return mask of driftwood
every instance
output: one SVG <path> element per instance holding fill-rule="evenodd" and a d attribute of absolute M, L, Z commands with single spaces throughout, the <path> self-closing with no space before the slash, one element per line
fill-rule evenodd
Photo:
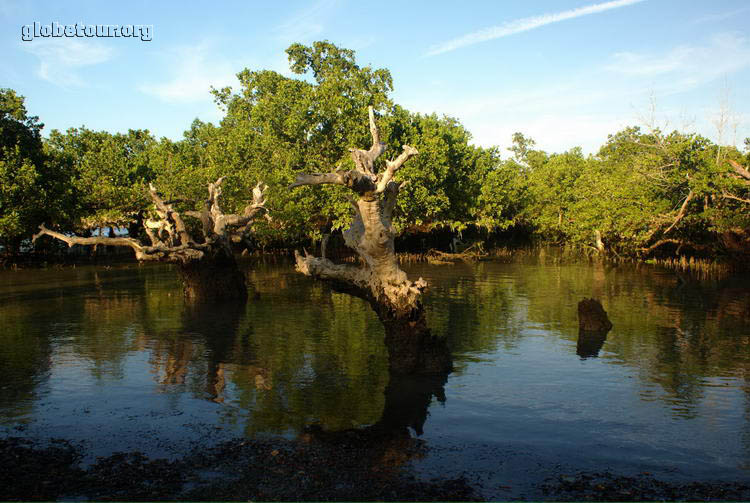
<path fill-rule="evenodd" d="M 486 253 L 483 251 L 481 243 L 475 243 L 470 246 L 461 252 L 455 253 L 442 252 L 442 251 L 434 249 L 429 250 L 426 255 L 429 263 L 434 264 L 451 264 L 457 261 L 474 262 L 486 256 Z"/>
<path fill-rule="evenodd" d="M 231 236 L 233 232 L 245 233 L 255 218 L 266 213 L 265 200 L 266 185 L 261 182 L 254 188 L 252 202 L 246 206 L 241 214 L 225 214 L 221 209 L 219 201 L 224 176 L 208 186 L 208 197 L 201 211 L 186 211 L 183 215 L 200 219 L 202 236 L 198 241 L 190 235 L 181 214 L 173 207 L 174 201 L 164 201 L 154 186 L 150 184 L 150 193 L 156 217 L 144 220 L 144 228 L 151 244 L 146 244 L 132 237 L 86 237 L 70 236 L 48 229 L 42 224 L 38 233 L 32 237 L 34 242 L 42 236 L 46 235 L 64 242 L 70 247 L 75 245 L 92 246 L 128 246 L 134 251 L 136 259 L 142 262 L 152 261 L 172 263 L 177 265 L 182 278 L 186 297 L 192 300 L 217 300 L 233 298 L 245 298 L 247 294 L 244 276 L 238 268 L 231 249 Z"/>

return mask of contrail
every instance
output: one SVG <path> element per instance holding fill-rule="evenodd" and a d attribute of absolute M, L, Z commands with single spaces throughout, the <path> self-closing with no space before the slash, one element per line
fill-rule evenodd
<path fill-rule="evenodd" d="M 454 50 L 463 47 L 486 41 L 508 36 L 526 31 L 532 30 L 542 26 L 566 20 L 640 3 L 645 0 L 614 0 L 607 2 L 573 9 L 557 13 L 528 17 L 506 22 L 500 25 L 483 29 L 434 46 L 425 55 L 432 56 Z"/>

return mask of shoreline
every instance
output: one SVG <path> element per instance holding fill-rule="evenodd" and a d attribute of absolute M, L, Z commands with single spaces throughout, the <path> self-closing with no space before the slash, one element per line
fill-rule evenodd
<path fill-rule="evenodd" d="M 212 447 L 198 446 L 176 460 L 150 458 L 138 451 L 122 452 L 99 458 L 89 466 L 80 466 L 85 450 L 65 440 L 37 441 L 15 437 L 0 439 L 0 486 L 4 487 L 0 500 L 79 500 L 83 498 L 97 500 L 266 500 L 437 501 L 484 501 L 481 483 L 471 474 L 451 478 L 435 477 L 425 481 L 410 470 L 408 458 L 417 451 L 430 450 L 416 439 L 404 439 L 403 458 L 393 457 L 389 463 L 373 463 L 373 456 L 383 458 L 383 443 L 375 430 L 357 429 L 331 433 L 311 429 L 297 439 L 238 439 L 222 442 Z M 716 481 L 668 482 L 644 472 L 635 476 L 626 476 L 604 470 L 596 472 L 581 472 L 549 478 L 536 487 L 533 496 L 517 492 L 510 481 L 499 489 L 506 492 L 509 500 L 575 501 L 750 500 L 750 486 L 739 482 Z"/>

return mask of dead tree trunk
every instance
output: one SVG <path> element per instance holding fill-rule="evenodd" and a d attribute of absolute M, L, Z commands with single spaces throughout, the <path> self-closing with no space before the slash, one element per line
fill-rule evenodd
<path fill-rule="evenodd" d="M 153 261 L 172 263 L 176 264 L 183 283 L 185 297 L 191 301 L 208 302 L 233 299 L 244 300 L 247 296 L 244 276 L 237 265 L 231 247 L 231 232 L 245 232 L 255 218 L 267 211 L 265 207 L 265 184 L 259 183 L 253 190 L 253 200 L 240 215 L 224 214 L 219 205 L 223 177 L 208 186 L 209 197 L 205 202 L 202 211 L 187 211 L 184 215 L 199 219 L 202 224 L 202 239 L 198 242 L 189 234 L 181 215 L 170 203 L 163 200 L 154 186 L 149 187 L 156 217 L 143 221 L 144 229 L 151 243 L 147 245 L 132 237 L 87 237 L 69 236 L 48 229 L 42 224 L 39 232 L 33 238 L 34 242 L 44 234 L 65 242 L 70 248 L 74 245 L 93 246 L 126 246 L 133 249 L 137 260 L 142 262 Z"/>
<path fill-rule="evenodd" d="M 336 289 L 361 297 L 369 302 L 386 328 L 386 343 L 391 354 L 398 353 L 399 358 L 390 360 L 406 363 L 401 371 L 408 372 L 410 367 L 418 369 L 426 347 L 432 348 L 426 352 L 434 352 L 436 345 L 445 344 L 433 338 L 426 326 L 424 309 L 420 299 L 428 284 L 421 278 L 412 282 L 400 267 L 394 249 L 395 232 L 392 223 L 392 216 L 398 195 L 405 182 L 398 182 L 392 179 L 403 164 L 418 153 L 415 148 L 404 144 L 402 153 L 395 159 L 385 162 L 385 169 L 380 172 L 374 163 L 387 147 L 381 140 L 375 121 L 373 108 L 369 106 L 369 122 L 373 143 L 369 150 L 349 149 L 356 168 L 348 171 L 340 170 L 322 174 L 298 174 L 291 188 L 307 185 L 333 184 L 345 186 L 357 194 L 357 198 L 349 198 L 354 211 L 352 224 L 343 234 L 346 245 L 357 252 L 363 263 L 361 267 L 344 264 L 336 264 L 327 258 L 295 253 L 297 270 L 306 275 L 326 280 Z"/>

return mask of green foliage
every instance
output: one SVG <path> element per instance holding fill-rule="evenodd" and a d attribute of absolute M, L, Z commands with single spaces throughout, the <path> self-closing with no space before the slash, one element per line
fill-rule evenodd
<path fill-rule="evenodd" d="M 38 117 L 28 116 L 23 97 L 8 89 L 0 89 L 0 243 L 6 252 L 17 253 L 22 241 L 31 237 L 39 225 L 44 222 L 52 223 L 64 221 L 69 213 L 70 191 L 66 185 L 68 173 L 64 167 L 54 162 L 48 162 L 41 139 L 42 124 L 38 121 Z"/>
<path fill-rule="evenodd" d="M 539 161 L 529 165 L 528 180 L 528 195 L 529 201 L 524 210 L 525 218 L 532 222 L 540 234 L 544 237 L 555 241 L 564 239 L 572 234 L 572 230 L 575 220 L 571 210 L 579 195 L 575 189 L 575 185 L 581 173 L 585 171 L 589 162 L 578 147 L 570 151 L 560 154 L 554 154 L 546 158 L 542 157 Z"/>
<path fill-rule="evenodd" d="M 389 151 L 385 154 L 395 157 L 400 150 L 400 146 L 406 144 L 415 147 L 420 153 L 399 170 L 398 179 L 409 182 L 401 191 L 398 203 L 399 211 L 395 219 L 396 228 L 401 231 L 427 231 L 443 225 L 460 231 L 469 224 L 477 210 L 476 203 L 482 189 L 483 179 L 498 161 L 495 149 L 483 149 L 469 145 L 470 133 L 455 119 L 447 117 L 439 118 L 436 114 L 428 115 L 415 114 L 395 105 L 390 114 L 381 119 L 381 133 L 389 144 Z"/>
<path fill-rule="evenodd" d="M 528 183 L 525 173 L 525 167 L 514 160 L 500 162 L 497 151 L 487 150 L 496 159 L 495 166 L 487 172 L 482 182 L 476 210 L 476 224 L 490 231 L 507 229 L 523 222 L 522 213 L 528 202 Z"/>
<path fill-rule="evenodd" d="M 171 193 L 182 196 L 220 175 L 229 175 L 231 183 L 225 194 L 228 207 L 236 207 L 247 198 L 247 189 L 261 179 L 270 186 L 268 199 L 274 221 L 270 226 L 259 224 L 258 239 L 282 241 L 289 245 L 307 238 L 319 238 L 322 232 L 348 227 L 352 211 L 343 191 L 338 187 L 303 187 L 291 192 L 287 188 L 298 172 L 326 172 L 353 167 L 348 148 L 368 148 L 372 142 L 367 119 L 367 107 L 372 105 L 379 114 L 378 122 L 383 138 L 390 146 L 386 156 L 396 157 L 404 144 L 413 145 L 421 154 L 402 169 L 397 178 L 409 181 L 400 198 L 395 223 L 399 231 L 428 230 L 438 226 L 465 227 L 472 218 L 484 175 L 496 162 L 494 152 L 468 145 L 470 135 L 455 119 L 415 114 L 392 104 L 389 97 L 393 82 L 387 70 L 358 66 L 353 52 L 326 42 L 317 42 L 310 46 L 294 44 L 287 51 L 292 71 L 305 78 L 290 78 L 271 71 L 244 70 L 237 75 L 241 86 L 237 91 L 227 88 L 213 91 L 216 101 L 227 112 L 219 127 L 195 122 L 183 141 L 171 147 L 172 163 L 159 187 L 175 186 Z"/>
<path fill-rule="evenodd" d="M 353 51 L 339 48 L 329 42 L 316 42 L 310 47 L 294 43 L 287 51 L 292 70 L 306 79 L 289 78 L 272 71 L 253 71 L 246 69 L 238 74 L 240 89 L 234 93 L 230 87 L 214 91 L 216 102 L 227 111 L 215 138 L 198 148 L 213 152 L 209 159 L 233 175 L 237 182 L 247 186 L 261 179 L 270 186 L 268 198 L 276 224 L 265 237 L 295 241 L 306 235 L 313 237 L 326 227 L 345 227 L 349 217 L 349 206 L 342 194 L 329 188 L 317 189 L 303 188 L 292 193 L 286 189 L 298 172 L 329 172 L 336 166 L 349 164 L 348 148 L 370 146 L 369 129 L 364 112 L 370 104 L 377 110 L 384 110 L 391 105 L 388 95 L 392 88 L 391 76 L 387 70 L 356 65 Z M 238 198 L 228 193 L 229 204 L 236 204 Z"/>
<path fill-rule="evenodd" d="M 643 132 L 636 126 L 611 135 L 596 157 L 585 157 L 578 148 L 559 154 L 550 155 L 534 149 L 535 142 L 519 133 L 514 134 L 513 158 L 502 163 L 485 178 L 479 203 L 482 226 L 501 228 L 520 223 L 531 227 L 534 234 L 544 241 L 575 244 L 587 248 L 594 248 L 597 234 L 601 237 L 606 249 L 618 254 L 638 255 L 658 252 L 660 247 L 668 244 L 667 252 L 688 248 L 695 252 L 721 252 L 729 243 L 740 249 L 750 227 L 747 210 L 748 183 L 733 174 L 727 158 L 743 161 L 737 149 L 720 148 L 699 135 L 674 132 L 665 134 L 658 130 Z"/>
<path fill-rule="evenodd" d="M 56 130 L 51 132 L 47 145 L 50 156 L 72 173 L 71 183 L 76 196 L 75 214 L 77 227 L 87 229 L 108 226 L 123 226 L 131 222 L 136 214 L 148 205 L 148 182 L 154 178 L 150 160 L 151 152 L 156 142 L 148 131 L 131 130 L 126 134 L 113 134 L 103 131 L 93 131 L 81 126 L 80 130 L 73 127 L 63 134 Z"/>
<path fill-rule="evenodd" d="M 509 158 L 502 161 L 499 149 L 471 146 L 471 134 L 454 118 L 412 113 L 391 101 L 393 86 L 390 71 L 357 64 L 354 51 L 325 42 L 293 44 L 286 50 L 294 77 L 267 70 L 244 69 L 238 75 L 238 87 L 212 90 L 216 103 L 226 113 L 218 126 L 195 119 L 180 141 L 156 140 L 147 130 L 116 134 L 79 128 L 53 133 L 43 146 L 38 118 L 27 116 L 23 98 L 8 89 L 0 92 L 0 244 L 15 251 L 42 221 L 68 230 L 126 224 L 141 217 L 148 208 L 147 185 L 153 181 L 163 195 L 184 210 L 202 207 L 208 183 L 224 175 L 223 207 L 226 212 L 239 213 L 251 197 L 251 188 L 261 180 L 268 185 L 267 199 L 273 221 L 254 224 L 257 241 L 291 247 L 349 225 L 352 213 L 345 188 L 330 186 L 287 188 L 298 173 L 322 173 L 353 168 L 349 148 L 369 148 L 371 141 L 366 107 L 374 106 L 381 135 L 389 149 L 379 162 L 396 157 L 405 143 L 421 152 L 398 171 L 397 179 L 405 182 L 393 218 L 399 234 L 447 228 L 459 232 L 471 226 L 498 233 L 511 229 L 527 232 L 543 241 L 594 247 L 599 235 L 607 252 L 631 255 L 690 253 L 746 253 L 750 248 L 750 184 L 728 161 L 750 166 L 750 139 L 745 141 L 745 152 L 714 144 L 700 135 L 629 127 L 610 136 L 596 156 L 585 156 L 579 148 L 552 155 L 536 148 L 535 140 L 515 132 Z"/>

